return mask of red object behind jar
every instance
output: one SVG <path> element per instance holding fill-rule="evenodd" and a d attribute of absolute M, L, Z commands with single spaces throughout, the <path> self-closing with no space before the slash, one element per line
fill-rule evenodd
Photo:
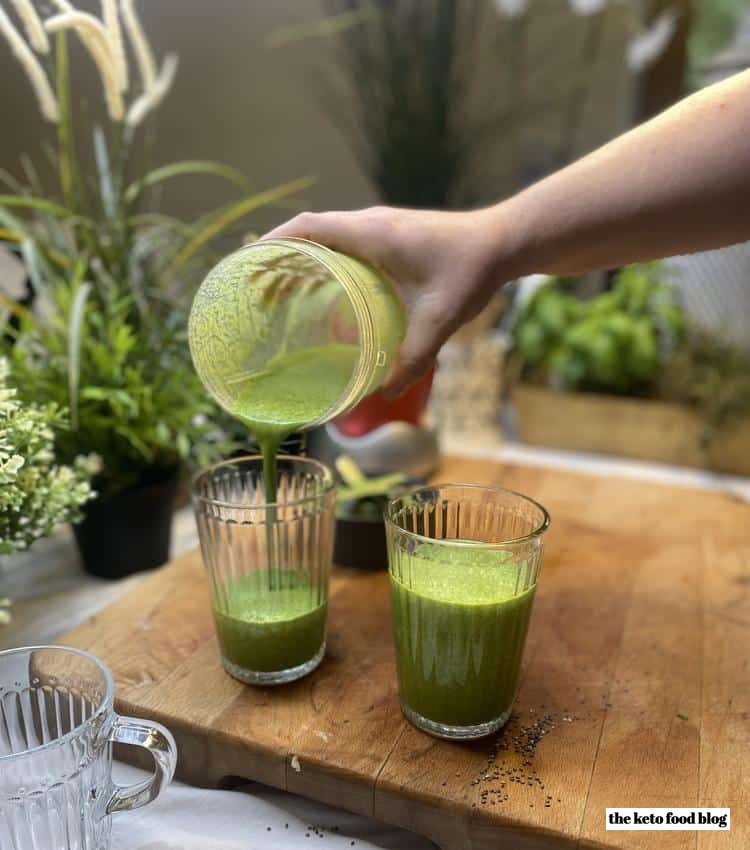
<path fill-rule="evenodd" d="M 408 391 L 393 401 L 386 400 L 379 392 L 367 397 L 348 413 L 334 420 L 338 430 L 347 437 L 360 437 L 388 422 L 401 421 L 419 425 L 427 405 L 434 377 L 435 367 L 412 385 Z"/>

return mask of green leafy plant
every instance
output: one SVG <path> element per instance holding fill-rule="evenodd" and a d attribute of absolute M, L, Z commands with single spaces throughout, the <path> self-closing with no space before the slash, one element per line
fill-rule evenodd
<path fill-rule="evenodd" d="M 662 267 L 658 263 L 627 266 L 619 272 L 611 290 L 585 301 L 570 292 L 571 281 L 553 279 L 539 288 L 520 312 L 513 327 L 515 354 L 520 361 L 523 376 L 529 380 L 548 381 L 564 389 L 596 391 L 632 395 L 647 395 L 653 388 L 665 356 L 684 337 L 684 317 L 672 288 L 663 281 Z"/>
<path fill-rule="evenodd" d="M 0 8 L 0 31 L 28 76 L 43 116 L 55 128 L 56 146 L 53 159 L 56 187 L 44 186 L 27 160 L 27 185 L 21 185 L 6 172 L 0 172 L 11 193 L 0 195 L 0 241 L 18 246 L 34 291 L 33 311 L 24 311 L 4 333 L 24 400 L 69 406 L 72 426 L 56 445 L 57 456 L 68 461 L 78 453 L 94 449 L 102 456 L 101 492 L 114 492 L 181 461 L 206 443 L 214 413 L 193 373 L 185 337 L 185 296 L 194 282 L 216 259 L 212 246 L 254 210 L 292 195 L 310 183 L 306 178 L 254 193 L 243 175 L 226 165 L 202 160 L 176 162 L 148 169 L 139 164 L 138 131 L 167 95 L 177 72 L 177 57 L 169 53 L 159 66 L 144 35 L 132 0 L 103 0 L 103 19 L 76 10 L 67 0 L 54 0 L 57 13 L 43 19 L 31 2 L 17 3 L 18 25 Z M 82 169 L 70 83 L 67 30 L 76 33 L 101 78 L 108 119 L 107 127 L 92 127 L 93 174 Z M 198 175 L 227 181 L 239 191 L 237 199 L 190 222 L 159 212 L 154 204 L 160 187 L 167 181 Z"/>
<path fill-rule="evenodd" d="M 688 42 L 690 65 L 689 71 L 694 75 L 698 75 L 702 66 L 727 44 L 735 30 L 738 22 L 747 9 L 747 0 L 693 0 L 693 21 Z"/>
<path fill-rule="evenodd" d="M 481 41 L 496 15 L 482 0 L 327 0 L 328 17 L 311 25 L 292 27 L 275 33 L 271 43 L 279 46 L 312 37 L 336 38 L 336 62 L 344 73 L 349 93 L 343 94 L 328 78 L 329 113 L 351 142 L 353 151 L 380 194 L 381 199 L 389 204 L 440 208 L 475 201 L 485 174 L 479 173 L 486 160 L 487 145 L 507 123 L 509 109 L 504 106 L 498 108 L 495 94 L 479 102 Z M 354 106 L 350 111 L 341 111 L 342 96 Z"/>
<path fill-rule="evenodd" d="M 408 477 L 403 473 L 395 473 L 374 477 L 367 477 L 359 468 L 354 460 L 347 455 L 340 455 L 335 462 L 335 467 L 343 483 L 337 488 L 336 516 L 340 518 L 359 517 L 364 519 L 381 520 L 388 501 L 398 489 L 402 487 Z"/>
<path fill-rule="evenodd" d="M 730 424 L 750 415 L 750 353 L 704 331 L 693 331 L 688 336 L 684 344 L 677 348 L 666 361 L 660 373 L 657 390 L 660 397 L 692 407 L 700 413 L 704 421 L 703 445 L 707 450 L 721 429 Z"/>
<path fill-rule="evenodd" d="M 63 463 L 71 463 L 83 446 L 105 459 L 96 486 L 105 495 L 152 477 L 160 478 L 186 460 L 202 465 L 232 447 L 218 434 L 214 419 L 216 412 L 185 354 L 185 322 L 179 313 L 168 316 L 157 326 L 132 323 L 133 297 L 115 292 L 91 302 L 81 284 L 77 290 L 64 281 L 49 289 L 56 311 L 42 320 L 26 312 L 21 317 L 15 344 L 9 352 L 23 399 L 46 399 L 61 407 L 72 399 L 71 428 L 60 433 L 56 441 L 56 455 Z"/>
<path fill-rule="evenodd" d="M 81 506 L 95 495 L 88 481 L 98 468 L 98 459 L 94 456 L 74 456 L 70 466 L 55 464 L 55 442 L 65 431 L 67 420 L 63 409 L 51 403 L 44 406 L 22 404 L 17 397 L 17 390 L 8 383 L 8 362 L 0 357 L 0 555 L 24 550 L 37 538 L 48 535 L 58 523 L 78 520 Z"/>

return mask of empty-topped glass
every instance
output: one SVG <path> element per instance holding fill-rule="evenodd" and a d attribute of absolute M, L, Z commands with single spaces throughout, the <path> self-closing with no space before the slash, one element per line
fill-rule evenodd
<path fill-rule="evenodd" d="M 110 844 L 111 814 L 141 807 L 156 798 L 171 780 L 176 765 L 176 748 L 170 732 L 156 722 L 118 716 L 113 709 L 114 683 L 110 671 L 97 658 L 85 651 L 64 647 L 45 646 L 0 651 L 0 849 L 5 850 L 107 850 Z M 155 776 L 131 787 L 119 787 L 112 782 L 112 742 L 141 746 L 153 754 Z"/>

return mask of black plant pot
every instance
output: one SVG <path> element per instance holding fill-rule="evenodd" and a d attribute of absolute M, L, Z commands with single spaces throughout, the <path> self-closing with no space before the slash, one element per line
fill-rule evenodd
<path fill-rule="evenodd" d="M 348 517 L 336 519 L 334 550 L 334 561 L 337 565 L 367 570 L 382 570 L 388 567 L 385 525 L 383 519 L 376 519 L 357 517 Z"/>
<path fill-rule="evenodd" d="M 178 469 L 173 469 L 162 478 L 137 485 L 106 498 L 97 499 L 84 507 L 84 520 L 73 528 L 84 568 L 89 574 L 103 578 L 116 579 L 159 566 L 167 561 L 169 557 L 172 518 L 179 480 Z"/>

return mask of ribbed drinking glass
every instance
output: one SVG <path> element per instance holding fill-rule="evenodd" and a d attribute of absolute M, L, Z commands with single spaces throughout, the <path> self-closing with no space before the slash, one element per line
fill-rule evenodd
<path fill-rule="evenodd" d="M 285 456 L 277 457 L 277 501 L 266 503 L 262 456 L 250 456 L 220 463 L 198 474 L 193 482 L 193 500 L 204 562 L 208 573 L 212 605 L 222 662 L 229 674 L 247 683 L 269 685 L 293 681 L 315 669 L 324 656 L 329 574 L 332 562 L 335 491 L 331 470 L 313 459 Z"/>
<path fill-rule="evenodd" d="M 176 763 L 176 748 L 170 732 L 155 722 L 119 716 L 113 710 L 114 684 L 111 673 L 96 657 L 84 651 L 63 647 L 44 646 L 0 651 L 0 849 L 5 850 L 105 850 L 110 846 L 111 814 L 138 808 L 155 799 L 172 778 Z M 112 742 L 141 746 L 151 752 L 155 765 L 154 777 L 130 787 L 119 787 L 112 782 Z"/>
<path fill-rule="evenodd" d="M 550 522 L 546 510 L 533 500 L 505 489 L 459 484 L 449 484 L 417 489 L 389 502 L 386 517 L 399 690 L 403 712 L 414 725 L 440 737 L 462 739 L 481 737 L 500 728 L 508 720 L 516 692 L 527 630 L 542 559 L 542 537 Z"/>

